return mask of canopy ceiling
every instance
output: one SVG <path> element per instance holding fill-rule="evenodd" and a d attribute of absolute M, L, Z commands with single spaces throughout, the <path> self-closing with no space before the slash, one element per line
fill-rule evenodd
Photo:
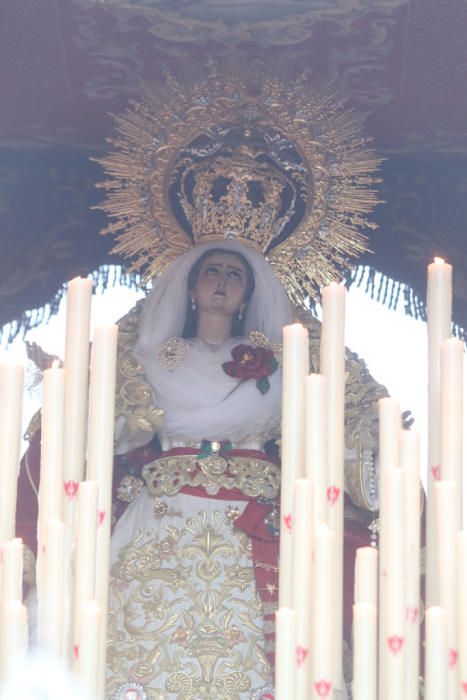
<path fill-rule="evenodd" d="M 387 202 L 376 209 L 375 220 L 380 226 L 371 243 L 375 254 L 361 261 L 410 286 L 406 301 L 412 312 L 423 309 L 425 264 L 437 253 L 455 263 L 455 319 L 460 326 L 467 327 L 467 247 L 466 243 L 467 137 L 467 3 L 463 0 L 188 0 L 19 0 L 2 4 L 0 50 L 0 232 L 3 254 L 0 260 L 0 323 L 20 318 L 25 311 L 50 303 L 65 280 L 78 273 L 85 274 L 116 259 L 108 254 L 112 242 L 99 236 L 104 216 L 89 209 L 100 197 L 93 186 L 103 175 L 88 157 L 103 152 L 113 123 L 110 114 L 122 111 L 138 92 L 142 80 L 157 84 L 166 69 L 180 76 L 204 64 L 209 55 L 227 61 L 262 61 L 266 67 L 273 59 L 289 76 L 306 68 L 316 81 L 334 79 L 351 106 L 368 114 L 366 130 L 385 159 L 381 197 Z"/>

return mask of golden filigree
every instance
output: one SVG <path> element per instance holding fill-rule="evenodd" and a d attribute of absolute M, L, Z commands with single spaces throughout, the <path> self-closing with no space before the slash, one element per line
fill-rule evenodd
<path fill-rule="evenodd" d="M 251 673 L 255 674 L 259 685 L 269 681 L 270 671 L 263 649 L 263 608 L 255 593 L 255 580 L 250 558 L 239 543 L 237 532 L 228 519 L 215 512 L 186 516 L 181 528 L 162 526 L 147 531 L 121 550 L 111 570 L 109 623 L 108 630 L 108 694 L 128 679 L 143 684 L 150 699 L 162 697 L 177 700 L 199 700 L 205 698 L 224 700 L 239 700 L 251 691 Z"/>
<path fill-rule="evenodd" d="M 173 260 L 192 246 L 197 237 L 236 237 L 261 247 L 292 297 L 298 304 L 329 282 L 341 277 L 351 258 L 369 249 L 362 230 L 374 227 L 367 219 L 377 201 L 375 186 L 380 160 L 368 146 L 368 140 L 362 137 L 363 118 L 345 106 L 332 84 L 321 88 L 312 85 L 304 74 L 295 80 L 265 79 L 252 90 L 247 76 L 220 74 L 212 64 L 206 78 L 182 84 L 171 75 L 157 89 L 143 88 L 140 100 L 116 119 L 117 135 L 109 140 L 115 151 L 99 159 L 110 179 L 100 184 L 108 193 L 101 207 L 112 221 L 103 232 L 118 236 L 114 251 L 132 259 L 132 270 L 143 270 L 148 277 L 156 276 Z"/>
<path fill-rule="evenodd" d="M 118 338 L 115 412 L 115 418 L 125 417 L 128 433 L 130 434 L 142 431 L 151 435 L 162 427 L 163 411 L 156 407 L 154 393 L 145 376 L 142 365 L 133 354 L 137 338 L 139 318 L 144 304 L 144 299 L 138 302 L 118 323 L 119 329 Z M 30 441 L 40 427 L 42 412 L 38 411 L 31 420 L 25 433 L 25 439 Z M 36 361 L 45 356 L 36 345 L 35 350 Z M 36 490 L 33 484 L 31 479 L 32 488 Z"/>
<path fill-rule="evenodd" d="M 117 490 L 117 497 L 121 502 L 130 503 L 138 497 L 144 485 L 143 480 L 127 473 L 121 480 Z"/>
<path fill-rule="evenodd" d="M 280 471 L 278 466 L 268 461 L 252 458 L 230 456 L 225 459 L 217 455 L 205 458 L 201 458 L 195 455 L 178 455 L 159 458 L 143 467 L 142 474 L 150 494 L 156 497 L 176 495 L 185 486 L 202 487 L 210 495 L 216 495 L 221 488 L 232 489 L 236 488 L 249 497 L 256 497 L 260 496 L 273 500 L 278 494 L 280 479 Z"/>
<path fill-rule="evenodd" d="M 271 163 L 257 160 L 257 150 L 244 145 L 236 149 L 232 149 L 228 156 L 224 155 L 205 161 L 196 160 L 184 166 L 180 186 L 181 203 L 192 230 L 195 241 L 199 243 L 219 239 L 220 230 L 225 238 L 239 238 L 257 248 L 260 252 L 264 252 L 279 235 L 283 227 L 293 216 L 297 196 L 290 197 L 285 208 L 284 203 L 289 185 L 289 178 L 272 167 Z M 252 186 L 256 189 L 258 201 L 253 201 Z M 306 187 L 306 181 L 303 177 L 303 173 L 298 173 L 302 178 L 301 186 Z M 194 187 L 186 187 L 185 182 L 195 181 Z"/>
<path fill-rule="evenodd" d="M 271 343 L 265 334 L 258 330 L 254 330 L 249 333 L 249 339 L 254 346 L 267 348 L 273 351 L 275 357 L 280 367 L 282 363 L 282 343 Z"/>
<path fill-rule="evenodd" d="M 143 368 L 140 362 L 134 357 L 133 352 L 137 337 L 138 323 L 144 300 L 140 300 L 119 322 L 117 366 L 116 395 L 115 414 L 117 418 L 122 416 L 126 419 L 127 429 L 130 434 L 142 431 L 152 435 L 156 430 L 161 428 L 162 424 L 163 410 L 156 408 L 154 393 L 145 377 Z"/>

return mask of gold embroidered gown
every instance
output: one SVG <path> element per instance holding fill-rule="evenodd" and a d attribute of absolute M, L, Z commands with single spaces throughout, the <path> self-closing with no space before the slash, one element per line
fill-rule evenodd
<path fill-rule="evenodd" d="M 241 380 L 228 376 L 221 365 L 231 358 L 231 349 L 242 341 L 236 338 L 213 350 L 198 340 L 187 341 L 179 365 L 169 370 L 163 356 L 158 359 L 163 380 L 155 389 L 160 407 L 164 410 L 164 426 L 160 435 L 165 453 L 145 469 L 147 484 L 130 504 L 115 526 L 111 546 L 111 579 L 109 603 L 108 650 L 108 697 L 120 697 L 129 682 L 139 683 L 150 700 L 242 700 L 266 697 L 271 691 L 271 671 L 266 654 L 264 606 L 256 589 L 250 538 L 233 526 L 233 520 L 243 512 L 252 496 L 275 498 L 278 490 L 278 468 L 266 459 L 219 456 L 214 442 L 214 454 L 197 457 L 202 441 L 231 441 L 234 450 L 258 450 L 267 439 L 276 435 L 280 406 L 280 371 L 270 377 L 271 389 L 263 396 L 252 380 Z M 215 412 L 231 410 L 232 420 L 219 435 Z M 245 500 L 219 498 L 219 489 L 234 489 L 245 494 Z M 198 484 L 196 494 L 181 490 L 185 485 Z"/>

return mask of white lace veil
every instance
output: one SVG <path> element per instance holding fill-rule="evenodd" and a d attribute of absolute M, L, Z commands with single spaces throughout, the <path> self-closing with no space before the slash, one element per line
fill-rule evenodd
<path fill-rule="evenodd" d="M 271 343 L 277 343 L 282 341 L 282 327 L 291 322 L 291 307 L 284 289 L 269 264 L 260 253 L 234 241 L 222 241 L 195 247 L 175 261 L 157 280 L 145 303 L 140 321 L 139 334 L 134 353 L 142 363 L 147 377 L 155 392 L 156 405 L 164 410 L 164 425 L 160 435 L 163 445 L 187 444 L 191 441 L 225 439 L 251 446 L 277 434 L 281 405 L 281 372 L 277 371 L 270 378 L 270 390 L 263 396 L 252 381 L 241 382 L 241 386 L 235 387 L 238 382 L 219 370 L 223 362 L 230 359 L 230 351 L 238 341 L 234 339 L 220 350 L 215 359 L 204 345 L 195 343 L 188 356 L 175 371 L 168 371 L 157 359 L 159 346 L 168 339 L 182 336 L 189 299 L 187 282 L 190 270 L 204 252 L 214 248 L 242 254 L 251 266 L 255 280 L 255 287 L 245 313 L 245 337 L 254 329 L 263 332 Z M 148 435 L 129 435 L 123 425 L 117 426 L 118 453 L 148 442 Z"/>
<path fill-rule="evenodd" d="M 187 280 L 191 268 L 204 252 L 212 248 L 239 253 L 244 256 L 252 268 L 255 279 L 255 288 L 247 308 L 245 318 L 245 335 L 254 330 L 262 331 L 271 342 L 282 342 L 282 327 L 291 322 L 291 308 L 285 291 L 269 264 L 259 252 L 233 240 L 227 240 L 196 246 L 172 263 L 157 280 L 145 304 L 140 324 L 139 338 L 136 348 L 136 353 L 145 365 L 154 357 L 154 349 L 168 338 L 182 335 L 187 310 L 188 300 Z"/>

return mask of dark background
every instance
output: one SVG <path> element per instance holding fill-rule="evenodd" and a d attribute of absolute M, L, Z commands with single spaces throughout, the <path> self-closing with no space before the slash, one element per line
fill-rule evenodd
<path fill-rule="evenodd" d="M 106 265 L 123 262 L 109 253 L 113 241 L 98 234 L 105 224 L 103 213 L 89 209 L 103 197 L 93 184 L 102 179 L 102 170 L 88 158 L 104 153 L 113 122 L 110 114 L 124 110 L 130 98 L 138 95 L 142 80 L 157 84 L 166 69 L 182 76 L 211 56 L 230 61 L 274 57 L 290 75 L 307 68 L 315 80 L 334 78 L 351 106 L 367 114 L 366 133 L 385 160 L 382 168 L 381 203 L 372 217 L 379 227 L 370 240 L 373 253 L 359 261 L 384 274 L 383 283 L 377 288 L 369 277 L 368 292 L 391 306 L 403 292 L 408 313 L 424 316 L 426 266 L 436 254 L 454 263 L 454 319 L 462 335 L 467 327 L 467 39 L 467 3 L 462 0 L 236 0 L 17 0 L 0 6 L 0 325 L 15 320 L 14 330 L 24 330 L 55 309 L 65 282 L 78 274 L 89 274 L 101 267 L 100 280 L 106 282 Z"/>

